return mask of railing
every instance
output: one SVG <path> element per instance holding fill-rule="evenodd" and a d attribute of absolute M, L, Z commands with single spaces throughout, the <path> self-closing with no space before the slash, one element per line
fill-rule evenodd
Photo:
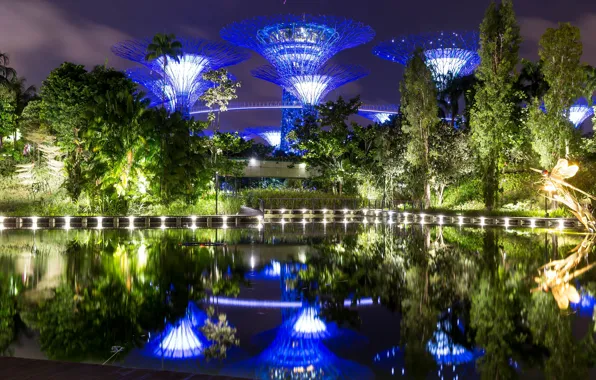
<path fill-rule="evenodd" d="M 279 109 L 284 108 L 301 109 L 302 105 L 298 103 L 285 104 L 280 101 L 272 101 L 268 102 L 233 102 L 228 105 L 228 111 L 258 109 Z M 386 105 L 364 104 L 358 110 L 366 112 L 380 112 L 397 114 L 399 110 L 398 106 L 394 105 Z M 189 114 L 202 114 L 212 112 L 217 112 L 217 109 L 213 109 L 205 106 L 196 106 Z"/>

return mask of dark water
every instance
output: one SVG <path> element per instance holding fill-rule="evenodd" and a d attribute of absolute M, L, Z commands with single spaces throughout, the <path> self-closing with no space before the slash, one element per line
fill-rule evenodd
<path fill-rule="evenodd" d="M 335 379 L 402 378 L 593 378 L 596 355 L 592 319 L 596 281 L 595 271 L 587 271 L 571 282 L 581 293 L 581 302 L 561 311 L 551 292 L 532 292 L 539 267 L 552 260 L 565 257 L 585 236 L 541 231 L 476 229 L 418 226 L 338 226 L 267 225 L 264 231 L 250 230 L 20 231 L 0 232 L 0 350 L 6 355 L 227 375 L 251 378 Z M 585 268 L 593 257 L 582 258 L 575 269 Z"/>

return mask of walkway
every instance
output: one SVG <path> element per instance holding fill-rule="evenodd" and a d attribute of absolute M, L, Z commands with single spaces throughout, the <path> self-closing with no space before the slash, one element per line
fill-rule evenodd
<path fill-rule="evenodd" d="M 27 379 L 96 380 L 102 379 L 155 380 L 240 380 L 236 378 L 176 372 L 160 371 L 96 365 L 92 364 L 72 363 L 44 360 L 25 359 L 19 358 L 4 357 L 0 359 L 0 379 L 15 379 L 23 380 Z"/>

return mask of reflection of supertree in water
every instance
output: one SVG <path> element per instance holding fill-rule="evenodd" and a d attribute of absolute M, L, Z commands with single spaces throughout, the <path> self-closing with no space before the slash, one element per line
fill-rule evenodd
<path fill-rule="evenodd" d="M 433 335 L 433 337 L 427 344 L 427 349 L 433 356 L 437 364 L 454 365 L 464 364 L 473 361 L 477 356 L 477 355 L 463 346 L 454 342 L 450 335 L 452 332 L 452 325 L 450 320 L 445 320 L 437 323 L 437 329 Z M 463 331 L 462 326 L 457 326 L 457 328 Z"/>
<path fill-rule="evenodd" d="M 294 15 L 283 15 L 271 17 L 261 17 L 232 24 L 221 30 L 221 37 L 235 44 L 256 51 L 269 61 L 270 65 L 252 72 L 254 76 L 276 83 L 295 97 L 304 105 L 308 105 L 305 112 L 312 112 L 312 106 L 317 105 L 328 92 L 344 84 L 357 79 L 366 74 L 364 69 L 353 67 L 344 67 L 333 65 L 325 67 L 328 60 L 340 51 L 368 42 L 374 37 L 374 31 L 368 26 L 350 20 L 326 16 Z M 287 150 L 286 137 L 294 125 L 286 119 L 282 119 L 282 149 Z"/>
<path fill-rule="evenodd" d="M 249 128 L 245 129 L 246 133 L 257 135 L 264 139 L 268 144 L 276 150 L 280 148 L 281 134 L 279 128 L 271 127 L 267 127 L 263 128 Z"/>
<path fill-rule="evenodd" d="M 160 58 L 150 61 L 145 60 L 150 39 L 124 41 L 113 46 L 112 50 L 117 56 L 142 64 L 144 69 L 139 69 L 128 72 L 132 80 L 146 88 L 151 94 L 151 100 L 154 105 L 163 103 L 165 96 L 165 107 L 171 112 L 177 110 L 188 115 L 192 106 L 210 85 L 203 80 L 203 74 L 209 71 L 236 64 L 248 58 L 247 54 L 232 46 L 219 42 L 213 42 L 201 39 L 179 39 L 183 47 L 179 61 L 169 58 L 164 72 L 164 59 Z"/>
<path fill-rule="evenodd" d="M 196 358 L 202 355 L 205 348 L 209 346 L 209 342 L 200 331 L 208 317 L 205 313 L 198 309 L 196 305 L 191 302 L 188 306 L 186 315 L 176 322 L 171 324 L 167 324 L 163 332 L 152 338 L 145 349 L 148 355 L 156 358 L 175 359 L 183 359 Z"/>
<path fill-rule="evenodd" d="M 480 58 L 477 52 L 479 48 L 479 37 L 477 32 L 437 32 L 406 36 L 392 39 L 379 44 L 374 48 L 373 53 L 381 58 L 406 65 L 413 55 L 417 48 L 421 48 L 424 53 L 425 62 L 432 72 L 435 80 L 441 89 L 451 77 L 462 76 L 472 74 L 480 63 Z"/>

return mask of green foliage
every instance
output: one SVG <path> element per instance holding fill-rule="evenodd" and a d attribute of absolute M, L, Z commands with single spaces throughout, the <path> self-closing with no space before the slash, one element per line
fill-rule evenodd
<path fill-rule="evenodd" d="M 547 112 L 542 112 L 539 98 L 535 100 L 530 111 L 529 122 L 532 132 L 532 144 L 534 149 L 540 156 L 540 162 L 543 167 L 553 167 L 559 158 L 569 155 L 571 141 L 575 138 L 574 126 L 569 120 L 569 108 L 582 94 L 587 72 L 580 62 L 583 50 L 579 28 L 563 23 L 557 28 L 548 28 L 540 40 L 540 50 L 541 66 L 544 77 L 549 86 L 544 95 L 544 106 Z"/>
<path fill-rule="evenodd" d="M 478 159 L 478 166 L 482 177 L 484 198 L 486 208 L 490 210 L 496 206 L 500 179 L 500 173 L 505 161 L 504 153 L 507 149 L 511 139 L 515 139 L 520 127 L 516 121 L 517 115 L 517 104 L 519 96 L 514 87 L 517 80 L 514 70 L 519 61 L 518 54 L 521 39 L 511 0 L 504 0 L 498 6 L 494 1 L 489 5 L 480 28 L 480 36 L 481 46 L 479 52 L 481 63 L 477 72 L 477 76 L 480 82 L 476 91 L 474 102 L 470 117 L 472 140 Z"/>
<path fill-rule="evenodd" d="M 214 310 L 211 306 L 207 311 L 209 318 L 205 321 L 205 325 L 201 329 L 206 338 L 211 341 L 211 345 L 205 349 L 204 353 L 203 353 L 207 361 L 214 359 L 222 360 L 227 357 L 227 351 L 234 346 L 239 346 L 240 341 L 236 336 L 237 330 L 229 325 L 226 314 L 220 313 L 217 317 L 217 321 L 213 323 L 212 318 L 214 314 Z"/>
<path fill-rule="evenodd" d="M 11 135 L 16 132 L 18 116 L 17 111 L 17 99 L 16 95 L 8 86 L 0 85 L 0 150 L 3 146 L 3 138 Z"/>
<path fill-rule="evenodd" d="M 431 155 L 430 148 L 430 137 L 433 133 L 438 120 L 437 115 L 438 111 L 436 87 L 430 70 L 425 64 L 422 50 L 417 50 L 405 69 L 404 78 L 400 86 L 402 97 L 402 110 L 405 122 L 402 128 L 408 139 L 406 159 L 421 175 L 420 183 L 422 187 L 419 191 L 424 201 L 424 208 L 428 209 L 430 205 L 430 159 Z"/>

